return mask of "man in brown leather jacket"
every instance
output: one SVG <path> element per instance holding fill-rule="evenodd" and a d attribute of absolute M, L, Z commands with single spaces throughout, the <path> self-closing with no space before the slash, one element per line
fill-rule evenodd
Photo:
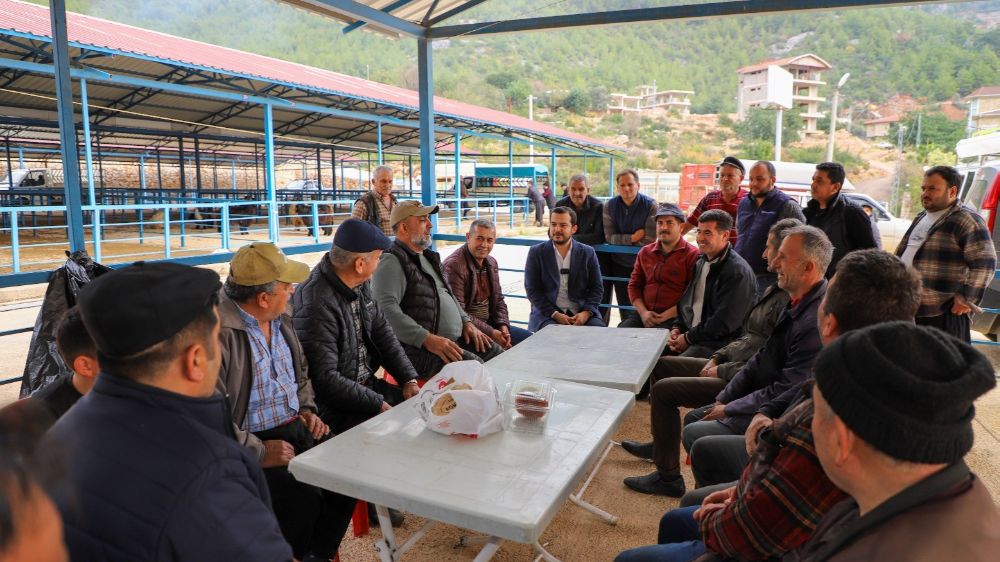
<path fill-rule="evenodd" d="M 500 282 L 498 262 L 490 255 L 496 239 L 496 227 L 490 219 L 481 218 L 473 221 L 466 236 L 467 242 L 443 260 L 443 270 L 455 297 L 477 328 L 503 348 L 508 349 L 531 335 L 531 331 L 510 325 L 507 307 Z"/>

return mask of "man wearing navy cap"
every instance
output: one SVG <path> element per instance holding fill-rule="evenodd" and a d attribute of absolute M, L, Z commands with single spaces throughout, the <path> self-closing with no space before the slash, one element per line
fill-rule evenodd
<path fill-rule="evenodd" d="M 251 450 L 263 466 L 272 498 L 272 505 L 284 535 L 298 560 L 313 556 L 322 559 L 332 558 L 347 527 L 355 500 L 298 482 L 286 469 L 292 457 L 311 448 L 331 430 L 317 415 L 312 385 L 308 377 L 307 361 L 287 310 L 296 283 L 304 281 L 309 273 L 308 265 L 287 258 L 276 245 L 266 242 L 255 242 L 241 248 L 232 259 L 219 306 L 222 361 L 218 387 L 228 395 L 237 439 Z"/>
<path fill-rule="evenodd" d="M 95 343 L 102 372 L 93 389 L 50 429 L 45 447 L 66 447 L 68 466 L 66 483 L 54 494 L 65 523 L 65 538 L 73 560 L 292 560 L 292 553 L 270 508 L 270 495 L 258 458 L 234 439 L 232 423 L 224 397 L 215 390 L 222 357 L 217 309 L 219 278 L 213 271 L 175 264 L 141 262 L 100 277 L 86 286 L 77 297 L 83 321 Z"/>
<path fill-rule="evenodd" d="M 292 298 L 295 328 L 305 353 L 321 419 L 337 434 L 345 431 L 417 393 L 417 375 L 373 295 L 369 281 L 379 263 L 380 255 L 393 244 L 377 226 L 353 217 L 341 224 L 335 232 L 332 248 L 313 269 L 306 281 L 299 286 Z M 399 385 L 394 386 L 375 376 L 381 366 Z M 397 514 L 394 523 L 401 524 L 402 518 Z"/>

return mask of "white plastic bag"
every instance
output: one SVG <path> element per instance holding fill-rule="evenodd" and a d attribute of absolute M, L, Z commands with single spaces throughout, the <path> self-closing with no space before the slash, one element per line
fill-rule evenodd
<path fill-rule="evenodd" d="M 446 435 L 462 435 L 470 437 L 481 437 L 500 431 L 503 427 L 503 413 L 495 385 L 485 365 L 475 361 L 461 361 L 448 364 L 425 384 L 418 395 L 416 408 L 430 429 Z"/>

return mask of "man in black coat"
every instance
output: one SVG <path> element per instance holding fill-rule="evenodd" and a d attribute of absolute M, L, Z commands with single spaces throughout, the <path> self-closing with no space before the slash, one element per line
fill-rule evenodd
<path fill-rule="evenodd" d="M 313 269 L 307 280 L 298 287 L 292 298 L 295 329 L 306 356 L 320 416 L 337 434 L 389 409 L 393 405 L 418 393 L 417 375 L 371 292 L 369 280 L 377 267 L 381 253 L 392 244 L 378 228 L 358 219 L 349 219 L 338 227 L 331 250 Z M 373 375 L 383 366 L 399 386 L 392 386 Z"/>
<path fill-rule="evenodd" d="M 292 299 L 295 329 L 306 357 L 320 417 L 338 435 L 418 393 L 417 375 L 371 292 L 370 280 L 379 262 L 380 254 L 392 244 L 377 226 L 353 217 L 341 224 L 336 231 L 332 248 L 313 269 L 306 281 L 298 287 Z M 380 366 L 396 381 L 394 385 L 374 376 Z M 393 526 L 400 526 L 405 518 L 400 512 L 390 509 Z M 369 503 L 369 519 L 376 520 L 374 505 Z"/>
<path fill-rule="evenodd" d="M 93 389 L 62 417 L 49 432 L 42 446 L 67 448 L 67 481 L 53 494 L 64 520 L 66 541 L 72 560 L 292 560 L 292 553 L 270 508 L 270 495 L 258 459 L 236 440 L 224 397 L 215 391 L 221 360 L 217 306 L 220 283 L 217 273 L 174 263 L 139 263 L 99 277 L 79 292 L 80 313 L 97 349 L 101 373 Z"/>
<path fill-rule="evenodd" d="M 817 165 L 812 178 L 811 188 L 812 198 L 804 211 L 807 225 L 819 228 L 827 235 L 834 248 L 833 258 L 826 272 L 826 279 L 832 277 L 837 264 L 848 252 L 860 249 L 877 248 L 878 244 L 874 236 L 871 219 L 862 208 L 842 195 L 841 191 L 846 175 L 842 165 L 835 162 L 825 162 Z"/>

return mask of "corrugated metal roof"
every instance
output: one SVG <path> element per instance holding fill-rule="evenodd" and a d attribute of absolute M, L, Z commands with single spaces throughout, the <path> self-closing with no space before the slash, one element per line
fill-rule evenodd
<path fill-rule="evenodd" d="M 142 57 L 202 68 L 291 85 L 304 90 L 368 100 L 417 113 L 419 106 L 419 94 L 415 91 L 363 79 L 331 71 L 170 35 L 80 14 L 67 13 L 68 39 L 73 46 L 84 48 L 89 47 L 134 55 L 137 59 L 127 63 L 137 72 L 148 71 L 155 62 L 137 58 Z M 500 111 L 435 96 L 434 101 L 435 113 L 439 116 L 513 131 L 602 149 L 621 150 L 617 146 L 550 125 Z M 14 0 L 0 0 L 0 33 L 7 30 L 40 38 L 50 39 L 49 8 Z M 126 61 L 116 61 L 116 65 Z"/>

